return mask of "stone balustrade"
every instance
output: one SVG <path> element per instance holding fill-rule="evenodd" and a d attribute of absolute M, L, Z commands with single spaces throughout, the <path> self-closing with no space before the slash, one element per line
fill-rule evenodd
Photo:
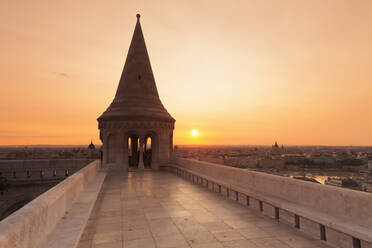
<path fill-rule="evenodd" d="M 164 168 L 185 178 L 223 195 L 262 212 L 262 213 L 301 230 L 314 237 L 341 248 L 372 248 L 372 195 L 368 193 L 326 185 L 322 185 L 269 174 L 236 168 L 195 160 L 179 158 L 175 158 L 173 163 Z"/>
<path fill-rule="evenodd" d="M 89 163 L 93 161 L 92 159 L 41 159 L 37 160 L 0 160 L 0 176 L 6 178 L 11 181 L 49 179 L 63 179 L 74 173 L 82 168 Z"/>

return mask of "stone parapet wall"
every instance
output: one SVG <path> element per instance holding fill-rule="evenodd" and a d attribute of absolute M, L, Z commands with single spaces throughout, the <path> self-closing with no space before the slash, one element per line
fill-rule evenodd
<path fill-rule="evenodd" d="M 0 222 L 0 248 L 19 247 L 39 247 L 41 243 L 53 229 L 69 209 L 80 193 L 95 177 L 100 167 L 100 161 L 96 160 L 55 186 L 32 201 L 19 210 Z"/>
<path fill-rule="evenodd" d="M 321 212 L 352 221 L 358 221 L 359 224 L 366 227 L 372 228 L 372 195 L 369 193 L 347 189 L 326 185 L 322 185 L 293 179 L 281 176 L 273 175 L 266 173 L 258 172 L 225 166 L 211 163 L 188 159 L 176 158 L 176 163 L 181 166 L 198 172 L 233 185 L 249 188 L 266 194 L 275 196 L 291 202 L 313 208 Z"/>
<path fill-rule="evenodd" d="M 89 163 L 93 161 L 93 159 L 41 159 L 39 160 L 0 160 L 0 172 L 2 177 L 5 177 L 9 180 L 17 180 L 45 178 L 54 178 L 52 177 L 63 178 L 67 176 L 65 174 L 70 175 L 79 170 L 85 166 Z"/>
<path fill-rule="evenodd" d="M 172 164 L 166 168 L 187 179 L 212 189 L 217 188 L 218 192 L 234 200 L 241 202 L 276 219 L 281 222 L 288 223 L 301 230 L 339 247 L 350 247 L 357 248 L 372 247 L 372 195 L 368 193 L 330 186 L 317 184 L 269 174 L 236 168 L 191 159 L 175 158 Z M 342 236 L 346 242 L 338 243 Z"/>

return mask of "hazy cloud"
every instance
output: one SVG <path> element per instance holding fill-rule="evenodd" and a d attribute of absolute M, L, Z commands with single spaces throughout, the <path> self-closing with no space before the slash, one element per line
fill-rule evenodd
<path fill-rule="evenodd" d="M 57 72 L 53 73 L 55 74 L 59 77 L 65 78 L 69 78 L 70 76 L 70 74 L 63 72 Z"/>

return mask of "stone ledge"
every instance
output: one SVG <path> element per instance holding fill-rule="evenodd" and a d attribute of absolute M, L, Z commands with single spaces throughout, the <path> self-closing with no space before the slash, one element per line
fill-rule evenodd
<path fill-rule="evenodd" d="M 0 248 L 7 248 L 12 247 L 16 248 L 20 247 L 31 248 L 40 247 L 41 244 L 69 209 L 80 194 L 95 177 L 100 166 L 100 161 L 96 160 L 55 186 L 32 201 L 19 210 L 0 222 Z"/>
<path fill-rule="evenodd" d="M 48 235 L 45 242 L 41 247 L 46 248 L 71 248 L 76 247 L 79 241 L 93 208 L 105 178 L 106 174 L 105 172 L 99 172 L 95 178 L 81 193 L 78 198 L 73 204 L 70 209 L 57 225 L 54 229 L 51 234 Z"/>

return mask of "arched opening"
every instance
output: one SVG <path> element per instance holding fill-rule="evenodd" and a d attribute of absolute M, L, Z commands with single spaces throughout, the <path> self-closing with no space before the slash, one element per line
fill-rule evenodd
<path fill-rule="evenodd" d="M 127 143 L 128 141 L 128 161 L 129 167 L 133 167 L 136 168 L 138 167 L 139 159 L 139 140 L 138 136 L 132 135 L 131 134 L 128 138 Z"/>
<path fill-rule="evenodd" d="M 157 134 L 153 131 L 146 132 L 145 135 L 138 135 L 136 131 L 130 131 L 125 134 L 125 138 L 124 142 L 126 147 L 124 153 L 128 163 L 129 170 L 134 171 L 138 169 L 151 168 L 157 170 L 158 168 L 158 138 Z"/>
<path fill-rule="evenodd" d="M 150 168 L 151 167 L 152 157 L 152 149 L 151 144 L 152 146 L 152 140 L 151 136 L 149 136 L 145 138 L 144 147 L 144 152 L 143 157 L 144 161 L 144 165 L 146 168 Z"/>
<path fill-rule="evenodd" d="M 144 161 L 145 167 L 147 167 L 156 170 L 158 169 L 158 165 L 159 145 L 158 147 L 159 142 L 159 138 L 158 134 L 154 131 L 147 131 L 144 137 L 144 145 L 145 143 L 144 152 Z"/>

